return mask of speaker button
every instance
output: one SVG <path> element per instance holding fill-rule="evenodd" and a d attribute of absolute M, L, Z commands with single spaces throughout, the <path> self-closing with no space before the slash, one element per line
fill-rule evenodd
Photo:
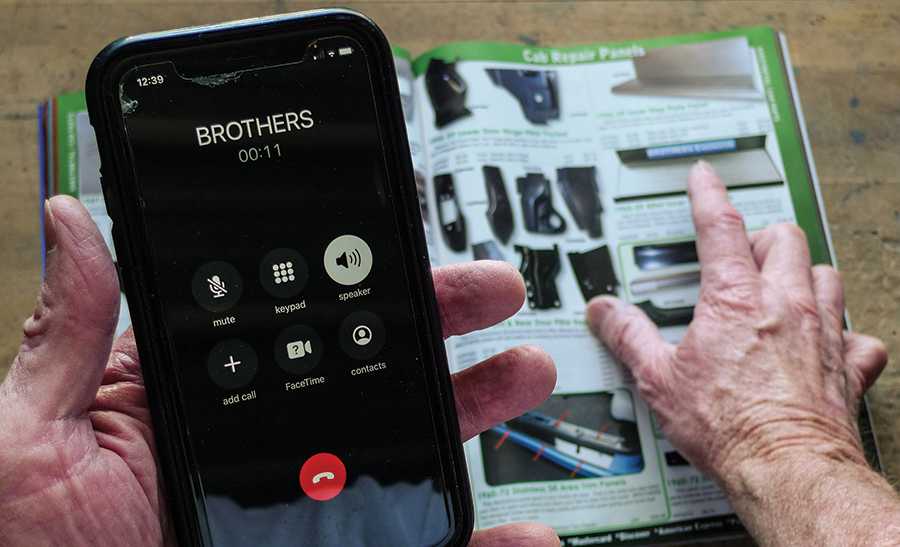
<path fill-rule="evenodd" d="M 363 281 L 371 271 L 373 263 L 372 251 L 364 240 L 356 236 L 347 234 L 334 239 L 327 247 L 324 254 L 324 265 L 327 273 L 331 279 L 342 285 L 354 285 Z"/>

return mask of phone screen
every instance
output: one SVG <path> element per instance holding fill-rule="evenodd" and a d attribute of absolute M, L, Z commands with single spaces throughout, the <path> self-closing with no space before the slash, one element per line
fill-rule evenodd
<path fill-rule="evenodd" d="M 120 119 L 130 165 L 123 202 L 133 201 L 137 228 L 131 234 L 152 267 L 142 275 L 161 332 L 154 333 L 172 370 L 166 372 L 187 438 L 185 449 L 200 522 L 212 545 L 350 545 L 376 543 L 388 545 L 443 545 L 453 536 L 459 515 L 447 482 L 465 479 L 450 474 L 433 359 L 423 318 L 423 301 L 411 250 L 406 201 L 398 185 L 398 164 L 386 123 L 389 117 L 373 48 L 361 35 L 327 25 L 282 36 L 147 52 L 118 72 Z"/>

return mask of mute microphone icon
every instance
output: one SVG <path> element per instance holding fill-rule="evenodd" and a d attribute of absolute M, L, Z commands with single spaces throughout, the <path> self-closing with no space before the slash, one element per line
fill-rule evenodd
<path fill-rule="evenodd" d="M 225 297 L 228 292 L 225 287 L 225 283 L 218 275 L 214 275 L 207 279 L 209 289 L 213 296 L 213 298 L 218 298 Z"/>

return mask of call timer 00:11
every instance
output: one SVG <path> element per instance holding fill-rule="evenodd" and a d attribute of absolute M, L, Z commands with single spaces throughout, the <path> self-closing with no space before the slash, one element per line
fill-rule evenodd
<path fill-rule="evenodd" d="M 262 159 L 268 159 L 280 157 L 281 153 L 280 145 L 276 142 L 275 144 L 238 150 L 238 159 L 243 163 L 252 162 Z"/>

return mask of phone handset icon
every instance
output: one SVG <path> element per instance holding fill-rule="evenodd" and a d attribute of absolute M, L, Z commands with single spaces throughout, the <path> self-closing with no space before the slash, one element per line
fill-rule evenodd
<path fill-rule="evenodd" d="M 331 499 L 338 495 L 344 488 L 347 478 L 347 471 L 342 461 L 335 455 L 328 453 L 320 453 L 312 456 L 302 465 L 299 475 L 299 482 L 304 493 L 314 500 L 323 501 Z"/>
<path fill-rule="evenodd" d="M 330 480 L 334 480 L 335 478 L 334 474 L 330 472 L 323 472 L 315 475 L 312 479 L 312 483 L 316 484 L 320 482 L 321 480 L 325 479 Z"/>

